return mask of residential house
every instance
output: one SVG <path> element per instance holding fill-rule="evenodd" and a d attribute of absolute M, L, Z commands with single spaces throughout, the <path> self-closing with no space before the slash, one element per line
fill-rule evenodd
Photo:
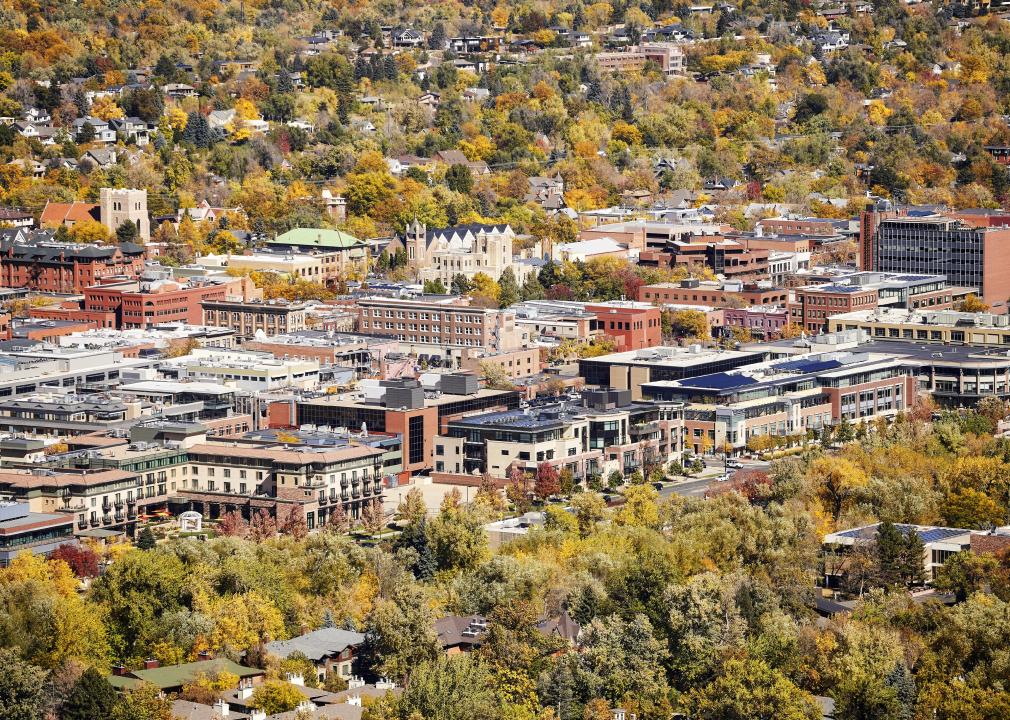
<path fill-rule="evenodd" d="M 81 140 L 86 125 L 90 125 L 94 131 L 94 136 L 91 142 L 102 143 L 115 143 L 117 138 L 115 130 L 111 128 L 108 122 L 92 116 L 88 116 L 75 119 L 71 125 L 72 133 L 76 139 Z"/>
<path fill-rule="evenodd" d="M 365 636 L 360 633 L 337 628 L 322 628 L 287 640 L 270 642 L 265 646 L 268 653 L 283 659 L 296 652 L 304 654 L 316 668 L 319 680 L 323 681 L 331 672 L 346 680 L 355 676 L 356 653 L 364 641 Z"/>
<path fill-rule="evenodd" d="M 150 131 L 146 122 L 139 118 L 130 116 L 122 118 L 113 119 L 108 122 L 110 126 L 122 140 L 127 141 L 133 140 L 137 146 L 146 146 L 150 139 Z"/>
<path fill-rule="evenodd" d="M 170 98 L 177 98 L 194 97 L 198 94 L 196 88 L 191 85 L 183 83 L 169 83 L 161 87 L 163 93 Z"/>
<path fill-rule="evenodd" d="M 181 691 L 184 686 L 190 684 L 202 676 L 213 677 L 225 674 L 237 676 L 239 688 L 250 688 L 262 682 L 266 671 L 241 665 L 225 658 L 207 658 L 193 662 L 162 667 L 157 660 L 150 659 L 145 661 L 143 669 L 129 671 L 122 666 L 113 667 L 113 674 L 106 679 L 116 690 L 127 690 L 136 688 L 146 683 L 152 685 L 163 693 L 176 693 Z"/>
<path fill-rule="evenodd" d="M 470 162 L 460 150 L 443 150 L 435 153 L 432 159 L 437 162 L 447 165 L 463 165 L 469 168 L 472 174 L 477 175 L 490 175 L 490 170 L 487 164 L 483 160 Z"/>
<path fill-rule="evenodd" d="M 391 42 L 393 47 L 410 48 L 415 48 L 423 46 L 425 42 L 425 38 L 423 33 L 413 28 L 407 27 L 400 27 L 391 31 Z"/>

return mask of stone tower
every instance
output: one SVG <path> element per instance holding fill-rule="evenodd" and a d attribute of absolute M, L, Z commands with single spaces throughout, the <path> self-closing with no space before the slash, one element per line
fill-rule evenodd
<path fill-rule="evenodd" d="M 100 216 L 102 224 L 108 229 L 110 233 L 114 234 L 119 226 L 128 221 L 137 225 L 139 237 L 146 241 L 150 240 L 150 224 L 147 208 L 147 191 L 143 189 L 124 189 L 102 188 L 100 192 Z"/>
<path fill-rule="evenodd" d="M 407 254 L 408 260 L 414 263 L 419 268 L 427 267 L 427 243 L 426 238 L 427 230 L 425 224 L 418 221 L 416 218 L 406 226 L 404 233 L 404 244 Z"/>

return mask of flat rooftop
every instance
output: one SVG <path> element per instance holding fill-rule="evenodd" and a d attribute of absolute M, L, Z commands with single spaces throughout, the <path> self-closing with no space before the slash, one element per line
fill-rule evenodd
<path fill-rule="evenodd" d="M 718 360 L 754 358 L 756 362 L 763 356 L 760 351 L 731 350 L 694 345 L 686 347 L 658 346 L 650 348 L 610 354 L 592 358 L 585 358 L 585 362 L 598 361 L 626 365 L 649 366 L 667 366 L 672 365 L 691 366 L 703 364 Z"/>

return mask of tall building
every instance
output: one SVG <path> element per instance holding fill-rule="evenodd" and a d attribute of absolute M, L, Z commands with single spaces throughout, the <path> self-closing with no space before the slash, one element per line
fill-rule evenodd
<path fill-rule="evenodd" d="M 976 288 L 984 301 L 995 308 L 1005 309 L 1010 299 L 1010 273 L 1006 272 L 1010 256 L 1010 227 L 976 226 L 958 218 L 927 211 L 894 210 L 880 204 L 862 214 L 860 239 L 861 265 L 864 269 L 920 275 L 944 275 L 949 285 Z"/>

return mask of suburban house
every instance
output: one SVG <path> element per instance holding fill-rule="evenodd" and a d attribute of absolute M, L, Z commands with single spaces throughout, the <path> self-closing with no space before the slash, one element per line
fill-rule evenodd
<path fill-rule="evenodd" d="M 225 658 L 207 658 L 193 662 L 161 667 L 157 660 L 149 659 L 144 662 L 144 668 L 132 671 L 120 666 L 114 667 L 112 675 L 107 678 L 110 684 L 117 690 L 133 689 L 145 683 L 153 684 L 161 693 L 179 692 L 186 685 L 191 683 L 201 675 L 209 677 L 227 673 L 237 676 L 239 680 L 239 688 L 251 687 L 260 683 L 266 674 L 264 670 L 244 666 Z"/>
<path fill-rule="evenodd" d="M 268 652 L 281 658 L 286 658 L 293 653 L 301 652 L 315 665 L 320 679 L 323 680 L 332 672 L 347 680 L 354 676 L 357 649 L 364 642 L 365 636 L 360 633 L 337 628 L 322 628 L 288 640 L 270 642 L 265 646 Z"/>

